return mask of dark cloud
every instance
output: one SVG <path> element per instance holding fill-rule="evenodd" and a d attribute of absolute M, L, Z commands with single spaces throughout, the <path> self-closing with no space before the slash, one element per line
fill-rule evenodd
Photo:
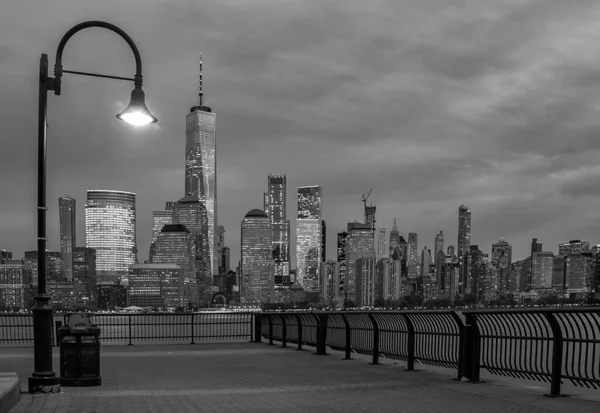
<path fill-rule="evenodd" d="M 226 240 L 232 249 L 232 266 L 239 257 L 239 223 L 248 210 L 261 206 L 269 172 L 288 175 L 288 218 L 295 217 L 295 186 L 321 183 L 330 235 L 344 228 L 346 222 L 362 218 L 361 194 L 372 188 L 379 224 L 390 226 L 395 215 L 403 232 L 418 231 L 421 246 L 431 244 L 435 233 L 443 229 L 448 243 L 455 243 L 457 207 L 464 202 L 473 209 L 473 240 L 486 250 L 502 236 L 513 244 L 516 259 L 524 256 L 533 236 L 552 246 L 572 236 L 596 243 L 591 205 L 598 196 L 595 171 L 600 134 L 596 28 L 600 10 L 595 1 L 567 2 L 546 0 L 486 2 L 475 0 L 455 2 L 381 0 L 370 3 L 333 0 L 320 2 L 259 0 L 250 3 L 234 0 L 200 3 L 190 0 L 108 0 L 91 4 L 84 10 L 76 0 L 53 1 L 27 0 L 0 4 L 1 175 L 4 195 L 0 203 L 0 246 L 19 253 L 35 246 L 37 64 L 40 52 L 48 53 L 52 63 L 59 38 L 72 25 L 91 18 L 110 21 L 128 31 L 143 54 L 147 103 L 161 121 L 147 130 L 127 128 L 114 118 L 129 98 L 131 84 L 65 75 L 63 96 L 49 96 L 48 200 L 50 248 L 58 248 L 57 198 L 67 192 L 78 199 L 78 237 L 83 240 L 85 192 L 88 188 L 120 189 L 136 192 L 138 201 L 138 243 L 143 259 L 149 246 L 151 211 L 183 195 L 185 116 L 197 97 L 197 62 L 200 51 L 204 56 L 204 82 L 207 102 L 217 114 L 219 218 L 227 230 Z M 128 76 L 134 67 L 128 46 L 113 34 L 91 29 L 72 38 L 65 52 L 65 67 Z M 335 240 L 331 236 L 328 250 L 333 254 Z M 563 219 L 567 207 L 570 225 Z"/>

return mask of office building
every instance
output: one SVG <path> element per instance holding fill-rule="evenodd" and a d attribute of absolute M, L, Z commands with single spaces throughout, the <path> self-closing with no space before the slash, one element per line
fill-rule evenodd
<path fill-rule="evenodd" d="M 469 251 L 471 235 L 471 210 L 464 205 L 460 205 L 458 212 L 458 229 L 457 252 L 457 256 L 461 259 L 465 253 Z"/>
<path fill-rule="evenodd" d="M 184 290 L 182 270 L 180 266 L 176 264 L 160 263 L 153 263 L 151 264 L 138 264 L 130 266 L 129 283 L 129 305 L 143 307 L 153 307 L 161 309 L 174 309 L 179 306 L 186 306 L 188 302 L 186 297 L 182 295 Z"/>
<path fill-rule="evenodd" d="M 354 222 L 347 224 L 346 253 L 346 279 L 344 285 L 347 291 L 347 299 L 358 306 L 362 296 L 362 286 L 361 281 L 362 273 L 357 271 L 357 260 L 364 258 L 371 258 L 374 262 L 375 256 L 373 236 L 374 236 L 372 227 L 369 224 Z"/>
<path fill-rule="evenodd" d="M 534 252 L 532 256 L 532 289 L 536 290 L 551 289 L 552 287 L 553 272 L 554 254 L 550 251 L 542 251 L 538 252 Z"/>
<path fill-rule="evenodd" d="M 375 235 L 374 240 L 375 244 L 376 262 L 380 262 L 378 261 L 385 258 L 389 258 L 390 247 L 389 244 L 390 236 L 386 227 L 380 227 L 375 231 Z"/>
<path fill-rule="evenodd" d="M 24 310 L 30 308 L 29 302 L 31 275 L 26 265 L 24 260 L 19 260 L 5 259 L 4 263 L 0 263 L 0 309 L 5 310 L 12 310 L 19 309 Z"/>
<path fill-rule="evenodd" d="M 395 217 L 392 229 L 390 232 L 389 243 L 389 257 L 393 259 L 400 259 L 400 241 L 401 237 L 399 231 L 397 227 L 396 219 Z"/>
<path fill-rule="evenodd" d="M 416 279 L 420 274 L 420 258 L 418 252 L 418 242 L 417 233 L 409 233 L 408 236 L 407 254 L 408 253 L 407 261 L 408 279 Z"/>
<path fill-rule="evenodd" d="M 95 309 L 97 305 L 97 287 L 96 283 L 97 279 L 96 268 L 96 253 L 94 249 L 83 247 L 75 247 L 73 250 L 73 282 L 77 291 L 76 302 L 86 305 L 86 308 Z"/>
<path fill-rule="evenodd" d="M 203 67 L 202 56 L 200 56 L 200 71 L 198 104 L 192 107 L 186 117 L 186 136 L 185 193 L 197 198 L 206 208 L 208 227 L 208 241 L 210 261 L 208 272 L 214 276 L 218 270 L 217 239 L 217 175 L 216 152 L 216 136 L 215 132 L 216 114 L 204 103 L 203 82 Z"/>
<path fill-rule="evenodd" d="M 343 304 L 343 298 L 340 293 L 340 273 L 339 271 L 340 265 L 338 261 L 329 260 L 321 263 L 319 272 L 320 274 L 319 280 L 320 286 L 320 295 L 324 304 L 331 307 Z"/>
<path fill-rule="evenodd" d="M 318 276 L 318 270 L 322 255 L 321 251 L 322 247 L 322 194 L 321 187 L 317 185 L 315 186 L 303 186 L 298 188 L 297 196 L 298 204 L 298 212 L 296 224 L 297 232 L 296 230 L 297 244 L 296 249 L 297 281 L 307 293 L 317 293 L 319 289 Z"/>
<path fill-rule="evenodd" d="M 265 212 L 269 216 L 273 232 L 273 256 L 275 268 L 275 279 L 274 281 L 276 286 L 290 286 L 290 277 L 289 272 L 290 266 L 289 262 L 290 258 L 290 241 L 289 237 L 290 227 L 289 221 L 287 218 L 287 191 L 286 176 L 281 174 L 270 174 L 268 177 L 268 192 L 265 193 Z"/>
<path fill-rule="evenodd" d="M 492 245 L 491 264 L 498 268 L 507 268 L 510 263 L 512 263 L 512 246 L 506 241 L 502 239 Z"/>
<path fill-rule="evenodd" d="M 96 250 L 96 270 L 99 278 L 108 281 L 123 280 L 126 284 L 130 265 L 137 263 L 136 214 L 136 198 L 134 193 L 121 191 L 105 190 L 88 190 L 85 208 L 86 236 L 86 247 Z"/>
<path fill-rule="evenodd" d="M 241 266 L 240 270 L 241 288 L 241 295 L 242 302 L 249 303 L 265 303 L 270 302 L 275 299 L 274 290 L 274 265 L 272 249 L 272 226 L 269 218 L 265 212 L 259 209 L 254 209 L 248 212 L 241 223 Z"/>
<path fill-rule="evenodd" d="M 374 306 L 378 298 L 379 298 L 376 293 L 376 267 L 375 256 L 369 257 L 361 257 L 357 259 L 355 263 L 356 279 L 355 307 Z M 367 224 L 372 231 L 372 227 L 368 224 Z"/>
<path fill-rule="evenodd" d="M 187 195 L 176 202 L 173 209 L 173 225 L 183 225 L 189 232 L 194 243 L 195 267 L 195 283 L 197 287 L 197 292 L 192 294 L 192 300 L 198 300 L 199 303 L 208 304 L 211 298 L 211 287 L 213 280 L 213 275 L 211 272 L 210 243 L 211 238 L 208 232 L 208 215 L 203 203 L 195 197 L 191 195 Z M 190 279 L 188 285 L 194 285 L 194 281 Z"/>
<path fill-rule="evenodd" d="M 60 242 L 61 254 L 63 259 L 64 281 L 69 282 L 73 282 L 73 250 L 76 245 L 76 202 L 74 198 L 65 196 L 58 199 L 59 205 Z"/>

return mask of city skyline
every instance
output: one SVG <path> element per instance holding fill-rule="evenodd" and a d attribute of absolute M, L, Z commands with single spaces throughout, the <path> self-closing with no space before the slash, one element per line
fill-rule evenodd
<path fill-rule="evenodd" d="M 11 150 L 0 153 L 1 174 L 8 177 L 0 206 L 0 247 L 16 254 L 35 249 L 35 152 L 35 129 L 28 114 L 36 107 L 35 71 L 40 51 L 48 51 L 52 61 L 57 39 L 51 36 L 95 14 L 121 25 L 138 41 L 145 65 L 147 100 L 162 122 L 145 130 L 122 127 L 114 117 L 128 97 L 119 84 L 70 77 L 64 81 L 64 96 L 49 107 L 48 204 L 48 249 L 60 250 L 57 197 L 68 192 L 83 205 L 87 188 L 109 188 L 137 193 L 137 223 L 139 256 L 145 259 L 152 234 L 152 211 L 181 196 L 184 114 L 195 101 L 198 52 L 203 51 L 210 79 L 208 104 L 219 114 L 219 224 L 225 226 L 233 264 L 239 259 L 239 236 L 236 229 L 247 210 L 261 207 L 265 176 L 274 172 L 286 174 L 289 189 L 316 182 L 327 192 L 325 219 L 330 235 L 344 230 L 346 222 L 363 221 L 361 194 L 375 188 L 369 201 L 377 206 L 377 226 L 391 227 L 395 216 L 401 236 L 416 231 L 420 246 L 432 248 L 435 235 L 442 229 L 450 246 L 456 238 L 456 207 L 463 203 L 473 210 L 471 242 L 489 255 L 493 243 L 504 237 L 513 247 L 513 261 L 528 257 L 531 238 L 538 238 L 546 250 L 557 252 L 557 245 L 575 238 L 597 243 L 600 224 L 594 205 L 599 174 L 596 164 L 598 91 L 590 86 L 596 75 L 597 37 L 592 30 L 600 14 L 600 7 L 591 1 L 567 4 L 541 0 L 521 7 L 504 1 L 494 5 L 478 3 L 456 14 L 450 5 L 436 5 L 435 17 L 427 4 L 397 5 L 383 3 L 377 11 L 360 4 L 350 7 L 298 4 L 296 10 L 275 9 L 267 2 L 248 9 L 225 2 L 189 9 L 182 3 L 145 3 L 145 20 L 135 19 L 140 8 L 135 1 L 123 4 L 111 15 L 106 3 L 93 5 L 84 14 L 70 2 L 38 3 L 39 11 L 53 17 L 40 26 L 30 21 L 28 1 L 2 5 L 0 32 L 0 47 L 9 58 L 2 62 L 1 86 L 10 105 L 0 115 Z M 115 75 L 127 74 L 132 64 L 129 49 L 102 32 L 96 37 L 83 34 L 70 47 L 64 67 L 74 70 L 106 69 Z M 84 218 L 81 210 L 77 217 L 77 238 L 83 246 Z M 265 13 L 273 17 L 263 31 L 258 29 Z M 233 25 L 235 43 L 222 31 Z M 329 237 L 327 251 L 335 251 L 335 237 Z M 9 36 L 12 31 L 29 33 L 28 37 Z M 395 17 L 381 24 L 380 13 Z M 576 30 L 565 21 L 578 21 Z M 381 31 L 373 34 L 374 20 Z M 286 213 L 295 217 L 294 205 Z M 91 47 L 96 54 L 85 57 Z"/>

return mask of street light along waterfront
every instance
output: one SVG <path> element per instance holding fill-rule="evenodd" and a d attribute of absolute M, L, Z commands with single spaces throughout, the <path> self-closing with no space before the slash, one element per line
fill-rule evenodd
<path fill-rule="evenodd" d="M 49 303 L 51 297 L 47 294 L 46 281 L 46 208 L 47 114 L 47 99 L 48 91 L 54 91 L 55 95 L 61 95 L 61 78 L 64 73 L 131 81 L 135 83 L 131 96 L 131 103 L 116 117 L 133 125 L 140 126 L 157 122 L 157 118 L 152 115 L 146 106 L 144 93 L 142 89 L 142 64 L 139 52 L 132 39 L 121 29 L 109 23 L 101 21 L 87 21 L 72 27 L 62 38 L 58 46 L 54 71 L 55 78 L 48 77 L 48 56 L 42 53 L 40 61 L 38 121 L 38 227 L 37 247 L 38 251 L 38 287 L 34 305 L 32 309 L 34 333 L 34 370 L 28 381 L 29 393 L 43 392 L 41 393 L 56 392 L 60 390 L 60 380 L 53 371 L 52 360 L 52 309 Z M 75 71 L 63 70 L 62 63 L 62 54 L 67 41 L 76 33 L 88 27 L 96 27 L 108 29 L 119 35 L 128 43 L 134 55 L 136 66 L 136 71 L 133 78 L 129 78 Z"/>

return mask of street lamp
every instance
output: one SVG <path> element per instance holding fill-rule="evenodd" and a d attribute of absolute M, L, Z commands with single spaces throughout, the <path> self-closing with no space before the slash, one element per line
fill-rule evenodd
<path fill-rule="evenodd" d="M 46 282 L 46 264 L 45 260 L 47 239 L 46 234 L 46 164 L 47 142 L 46 136 L 47 122 L 47 99 L 48 91 L 54 91 L 55 95 L 61 95 L 61 78 L 64 73 L 131 81 L 135 84 L 131 96 L 131 103 L 117 117 L 125 122 L 139 126 L 157 122 L 157 118 L 152 115 L 146 106 L 144 93 L 142 89 L 142 65 L 139 51 L 130 37 L 121 29 L 109 23 L 101 21 L 88 21 L 79 24 L 70 29 L 61 39 L 57 51 L 54 73 L 54 78 L 48 77 L 48 58 L 46 54 L 42 54 L 40 60 L 39 86 L 38 127 L 38 228 L 37 246 L 38 252 L 38 287 L 33 308 L 34 346 L 34 370 L 28 381 L 30 393 L 41 392 L 45 393 L 56 392 L 60 389 L 60 382 L 52 368 L 52 309 L 49 304 L 50 297 L 47 293 Z M 98 27 L 110 30 L 121 36 L 129 45 L 134 55 L 136 66 L 136 71 L 133 78 L 128 78 L 82 72 L 63 70 L 62 63 L 62 54 L 67 41 L 76 33 L 88 27 Z"/>

